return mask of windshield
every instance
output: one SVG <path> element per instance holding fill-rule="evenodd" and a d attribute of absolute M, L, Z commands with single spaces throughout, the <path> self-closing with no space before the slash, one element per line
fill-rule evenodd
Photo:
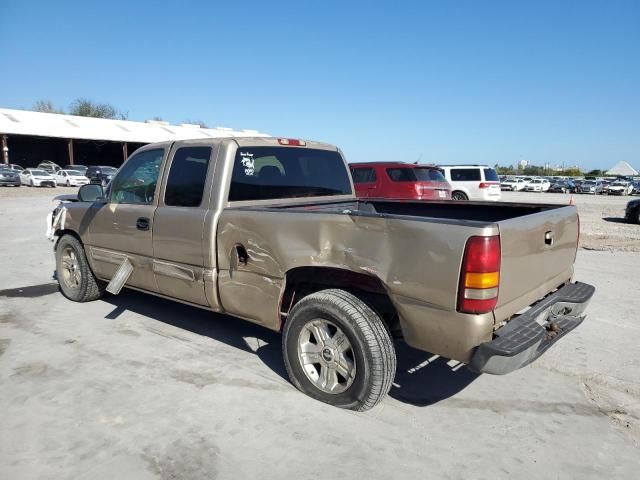
<path fill-rule="evenodd" d="M 591 181 L 586 181 L 581 184 L 584 186 L 594 186 L 595 184 L 595 182 Z"/>
<path fill-rule="evenodd" d="M 65 170 L 66 174 L 70 176 L 82 176 L 82 173 L 76 170 Z"/>
<path fill-rule="evenodd" d="M 49 176 L 49 173 L 43 170 L 31 170 L 31 174 L 33 175 L 48 176 Z"/>
<path fill-rule="evenodd" d="M 240 147 L 236 154 L 229 195 L 229 201 L 278 199 L 288 198 L 338 195 L 350 195 L 352 192 L 349 173 L 342 158 L 338 152 L 307 148 L 283 147 Z"/>
<path fill-rule="evenodd" d="M 115 175 L 116 172 L 117 174 L 117 169 L 112 167 L 101 167 L 102 173 L 104 174 L 111 175 Z"/>

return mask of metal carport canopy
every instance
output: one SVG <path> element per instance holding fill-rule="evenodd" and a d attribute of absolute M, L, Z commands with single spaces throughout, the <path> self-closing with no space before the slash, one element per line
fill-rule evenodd
<path fill-rule="evenodd" d="M 202 128 L 198 125 L 188 124 L 172 125 L 167 122 L 155 121 L 140 122 L 125 120 L 117 120 L 18 110 L 0 108 L 0 135 L 27 135 L 34 136 L 121 142 L 146 143 L 175 140 L 216 138 L 225 137 L 254 137 L 261 136 L 268 137 L 269 135 L 252 130 L 235 130 L 221 127 L 215 128 Z"/>

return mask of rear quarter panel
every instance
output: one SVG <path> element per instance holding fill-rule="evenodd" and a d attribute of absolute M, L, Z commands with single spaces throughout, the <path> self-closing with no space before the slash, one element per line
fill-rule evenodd
<path fill-rule="evenodd" d="M 463 315 L 455 313 L 460 266 L 465 243 L 470 235 L 498 233 L 495 227 L 453 225 L 444 222 L 337 214 L 234 209 L 223 210 L 218 228 L 219 289 L 222 306 L 226 311 L 255 321 L 276 330 L 280 328 L 279 304 L 287 271 L 296 267 L 311 266 L 340 268 L 377 277 L 382 281 L 398 311 L 407 342 L 416 347 L 453 358 L 464 358 L 472 347 L 491 338 L 493 315 Z M 234 261 L 236 244 L 244 245 L 250 260 L 245 267 Z"/>

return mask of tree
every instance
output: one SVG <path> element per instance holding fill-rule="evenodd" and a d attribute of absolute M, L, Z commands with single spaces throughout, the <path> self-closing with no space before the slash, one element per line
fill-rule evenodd
<path fill-rule="evenodd" d="M 34 103 L 33 108 L 32 106 L 33 111 L 47 113 L 51 113 L 64 114 L 64 110 L 61 108 L 55 107 L 52 101 L 48 99 L 40 99 Z"/>
<path fill-rule="evenodd" d="M 78 98 L 71 103 L 69 111 L 70 114 L 79 116 L 112 119 L 117 119 L 119 114 L 115 107 L 108 104 L 97 103 L 85 98 Z"/>
<path fill-rule="evenodd" d="M 604 175 L 604 172 L 602 170 L 598 169 L 595 169 L 590 171 L 585 175 L 594 176 L 600 176 Z"/>
<path fill-rule="evenodd" d="M 183 123 L 198 125 L 202 128 L 208 128 L 208 127 L 204 121 L 200 120 L 185 120 Z"/>

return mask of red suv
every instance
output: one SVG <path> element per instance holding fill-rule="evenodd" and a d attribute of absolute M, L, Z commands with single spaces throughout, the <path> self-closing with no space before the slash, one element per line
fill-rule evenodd
<path fill-rule="evenodd" d="M 357 197 L 371 197 L 397 199 L 432 200 L 451 200 L 451 186 L 437 167 L 397 162 L 373 162 L 369 163 L 357 163 L 349 165 L 351 171 Z"/>

